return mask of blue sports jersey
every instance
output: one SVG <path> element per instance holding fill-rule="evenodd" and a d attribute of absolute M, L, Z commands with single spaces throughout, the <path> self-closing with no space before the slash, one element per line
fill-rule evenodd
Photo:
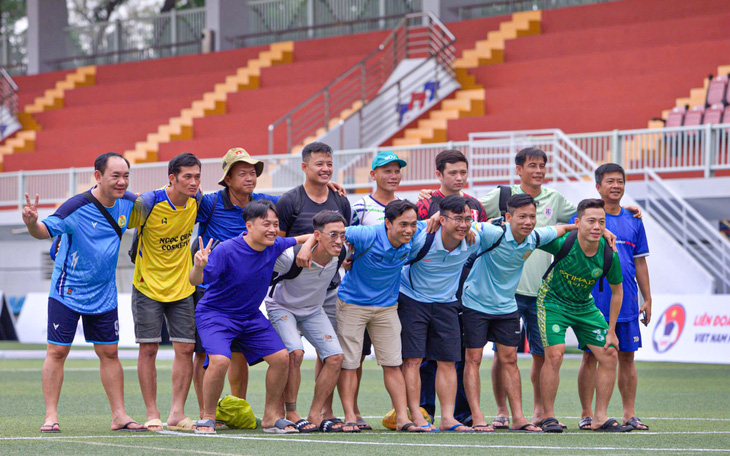
<path fill-rule="evenodd" d="M 274 244 L 261 251 L 253 250 L 241 235 L 221 243 L 221 244 L 211 252 L 203 273 L 204 284 L 208 285 L 208 289 L 197 305 L 197 313 L 210 311 L 222 313 L 231 318 L 244 319 L 257 312 L 266 295 L 278 256 L 288 248 L 296 245 L 296 239 L 277 237 Z"/>
<path fill-rule="evenodd" d="M 636 272 L 634 258 L 648 256 L 649 250 L 643 223 L 640 219 L 633 217 L 632 213 L 622 207 L 619 215 L 606 214 L 606 228 L 617 236 L 616 243 L 623 276 L 623 297 L 622 306 L 617 322 L 626 322 L 638 319 L 639 308 L 638 303 L 638 288 L 636 280 Z M 604 284 L 604 291 L 601 293 L 597 284 L 592 291 L 596 305 L 604 315 L 608 319 L 610 309 L 611 291 L 610 287 Z"/>
<path fill-rule="evenodd" d="M 117 307 L 117 292 L 115 275 L 120 244 L 120 238 L 97 207 L 80 193 L 63 203 L 53 214 L 42 221 L 52 237 L 63 234 L 59 249 L 55 261 L 51 282 L 52 286 L 49 296 L 73 310 L 82 314 L 98 314 L 107 312 Z M 126 230 L 137 196 L 127 191 L 124 196 L 116 201 L 113 207 L 106 208 L 123 232 Z"/>

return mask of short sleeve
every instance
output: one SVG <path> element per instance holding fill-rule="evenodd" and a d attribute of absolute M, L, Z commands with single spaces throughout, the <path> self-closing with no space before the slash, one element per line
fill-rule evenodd
<path fill-rule="evenodd" d="M 421 230 L 414 235 L 412 239 L 410 257 L 415 258 L 425 244 L 428 233 L 424 230 Z M 437 236 L 439 233 L 437 230 Z M 418 222 L 421 223 L 426 223 L 424 222 Z"/>
<path fill-rule="evenodd" d="M 370 246 L 377 235 L 376 232 L 377 229 L 384 229 L 383 223 L 375 225 L 367 226 L 352 226 L 346 227 L 346 231 L 347 241 L 353 245 L 356 252 L 362 252 Z"/>
<path fill-rule="evenodd" d="M 479 243 L 482 250 L 485 250 L 493 246 L 502 235 L 503 235 L 504 231 L 501 227 L 498 227 L 490 223 L 482 222 L 478 223 L 473 223 L 472 227 L 479 235 Z"/>
<path fill-rule="evenodd" d="M 204 268 L 203 275 L 203 283 L 207 285 L 216 281 L 225 274 L 226 256 L 225 249 L 218 248 L 211 251 L 209 255 L 208 262 Z"/>
<path fill-rule="evenodd" d="M 253 200 L 257 200 L 261 199 L 270 201 L 276 205 L 281 198 L 281 195 L 272 195 L 261 193 L 254 193 L 253 192 L 252 197 Z"/>
<path fill-rule="evenodd" d="M 638 257 L 649 256 L 649 248 L 643 223 L 641 220 L 638 220 L 638 224 L 636 236 L 636 240 L 633 257 Z"/>
<path fill-rule="evenodd" d="M 609 283 L 614 285 L 619 284 L 623 282 L 623 278 L 621 268 L 620 260 L 618 255 L 616 252 L 612 252 L 613 258 L 611 266 L 606 276 Z M 606 244 L 603 248 L 609 248 Z"/>
<path fill-rule="evenodd" d="M 547 226 L 545 227 L 535 228 L 531 235 L 533 236 L 537 235 L 539 238 L 540 245 L 548 244 L 556 239 L 558 234 L 556 228 L 552 226 Z"/>
<path fill-rule="evenodd" d="M 494 218 L 500 216 L 499 203 L 499 186 L 477 201 L 481 203 L 485 213 L 488 218 Z"/>
<path fill-rule="evenodd" d="M 156 196 L 154 191 L 148 191 L 150 192 L 145 192 L 136 199 L 130 217 L 128 228 L 132 228 L 144 225 L 155 203 Z"/>
<path fill-rule="evenodd" d="M 67 224 L 68 217 L 62 218 L 52 215 L 41 221 L 46 227 L 50 236 L 53 237 L 57 236 L 61 234 L 70 232 L 69 225 L 71 224 Z"/>
<path fill-rule="evenodd" d="M 571 202 L 561 194 L 559 194 L 559 205 L 557 217 L 557 221 L 560 223 L 568 223 L 576 214 L 577 208 L 578 207 Z"/>
<path fill-rule="evenodd" d="M 280 273 L 286 273 L 291 267 L 294 261 L 294 253 L 293 248 L 288 248 L 278 256 L 274 268 L 274 272 Z"/>
<path fill-rule="evenodd" d="M 363 216 L 364 218 L 365 206 L 364 199 L 360 199 L 352 206 L 352 210 L 351 221 L 350 226 L 358 226 L 362 224 Z"/>
<path fill-rule="evenodd" d="M 297 245 L 296 239 L 292 237 L 277 237 L 274 246 L 275 250 L 276 248 L 277 257 L 283 252 L 287 249 L 296 245 Z"/>
<path fill-rule="evenodd" d="M 279 217 L 279 231 L 288 232 L 294 222 L 293 218 L 294 214 L 294 199 L 291 193 L 286 193 L 280 197 L 276 205 Z"/>
<path fill-rule="evenodd" d="M 417 211 L 417 216 L 419 220 L 427 220 L 429 217 L 429 213 L 431 201 L 430 199 L 421 199 L 416 203 Z"/>
<path fill-rule="evenodd" d="M 214 201 L 216 194 L 214 193 L 204 195 L 199 205 L 197 214 L 196 219 L 196 223 L 202 223 L 207 222 L 213 209 Z"/>

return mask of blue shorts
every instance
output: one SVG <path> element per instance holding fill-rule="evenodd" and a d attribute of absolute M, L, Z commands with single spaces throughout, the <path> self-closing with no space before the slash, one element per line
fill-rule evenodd
<path fill-rule="evenodd" d="M 627 322 L 616 322 L 616 334 L 619 341 L 619 352 L 635 352 L 642 347 L 642 342 L 640 328 L 638 319 Z M 590 352 L 590 350 L 586 350 L 585 351 Z"/>
<path fill-rule="evenodd" d="M 47 342 L 55 345 L 70 346 L 76 334 L 79 318 L 82 319 L 85 340 L 89 343 L 107 345 L 117 344 L 119 340 L 119 325 L 117 308 L 101 314 L 82 314 L 71 309 L 55 299 L 49 297 L 48 304 Z"/>
<path fill-rule="evenodd" d="M 231 343 L 237 341 L 240 348 L 249 365 L 254 365 L 261 362 L 263 358 L 286 348 L 281 339 L 268 320 L 260 311 L 255 314 L 239 319 L 233 319 L 230 315 L 208 310 L 203 310 L 199 307 L 196 311 L 196 324 L 202 347 L 207 355 L 223 355 L 231 359 Z"/>

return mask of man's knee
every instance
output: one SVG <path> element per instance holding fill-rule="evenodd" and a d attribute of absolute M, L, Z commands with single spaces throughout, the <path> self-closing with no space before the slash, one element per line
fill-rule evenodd
<path fill-rule="evenodd" d="M 481 365 L 483 355 L 482 350 L 474 349 L 466 349 L 464 359 L 465 357 L 465 364 L 477 367 Z"/>
<path fill-rule="evenodd" d="M 187 357 L 192 357 L 195 348 L 195 344 L 190 343 L 186 343 L 174 342 L 173 347 L 175 354 Z"/>
<path fill-rule="evenodd" d="M 139 343 L 139 358 L 155 358 L 158 352 L 159 344 L 155 343 Z"/>
<path fill-rule="evenodd" d="M 325 365 L 326 366 L 332 366 L 339 369 L 344 359 L 344 355 L 342 354 L 337 354 L 328 357 L 324 359 Z"/>
<path fill-rule="evenodd" d="M 618 352 L 618 363 L 621 368 L 632 368 L 634 365 L 635 356 L 635 352 Z"/>
<path fill-rule="evenodd" d="M 294 350 L 288 354 L 289 358 L 289 364 L 296 368 L 300 368 L 303 361 L 304 354 L 304 350 Z"/>
<path fill-rule="evenodd" d="M 271 368 L 278 369 L 287 369 L 289 362 L 289 354 L 286 349 L 282 349 L 264 358 Z"/>
<path fill-rule="evenodd" d="M 422 362 L 422 358 L 407 358 L 402 361 L 404 361 L 404 365 L 406 370 L 420 369 L 421 364 Z"/>
<path fill-rule="evenodd" d="M 95 351 L 100 360 L 111 361 L 118 360 L 118 349 L 116 344 L 109 345 L 95 344 Z"/>
<path fill-rule="evenodd" d="M 551 349 L 546 349 L 545 356 L 545 364 L 549 364 L 553 366 L 561 364 L 563 359 L 564 351 L 556 348 Z"/>
<path fill-rule="evenodd" d="M 497 358 L 500 364 L 506 367 L 516 366 L 517 362 L 517 352 L 516 348 L 510 347 L 499 347 L 497 353 Z"/>

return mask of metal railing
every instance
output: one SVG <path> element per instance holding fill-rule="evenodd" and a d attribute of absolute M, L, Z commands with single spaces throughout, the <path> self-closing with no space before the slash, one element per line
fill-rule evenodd
<path fill-rule="evenodd" d="M 456 10 L 460 20 L 472 19 L 482 17 L 507 15 L 521 11 L 553 9 L 590 4 L 604 3 L 617 0 L 487 0 L 480 2 L 467 5 L 461 5 L 450 8 Z"/>
<path fill-rule="evenodd" d="M 616 130 L 609 132 L 574 134 L 567 135 L 596 163 L 614 162 L 620 164 L 628 174 L 642 174 L 644 168 L 651 168 L 660 173 L 701 173 L 706 177 L 712 177 L 716 171 L 730 169 L 730 124 L 709 124 L 695 127 L 676 127 L 656 129 Z"/>
<path fill-rule="evenodd" d="M 376 97 L 400 62 L 409 58 L 436 58 L 439 65 L 446 71 L 453 73 L 452 64 L 454 57 L 453 43 L 456 37 L 431 13 L 416 13 L 405 15 L 394 29 L 377 49 L 315 94 L 281 118 L 269 125 L 269 153 L 273 154 L 276 149 L 276 144 L 285 144 L 285 151 L 290 152 L 293 146 L 298 144 L 321 128 L 327 131 L 331 128 L 330 121 L 346 109 L 352 108 L 359 101 L 360 107 L 364 106 Z"/>
<path fill-rule="evenodd" d="M 96 23 L 85 26 L 66 27 L 65 31 L 67 43 L 68 57 L 47 61 L 56 69 L 72 68 L 82 65 L 116 63 L 197 53 L 201 51 L 200 44 L 205 23 L 205 7 L 178 11 L 173 9 L 169 12 L 148 17 Z"/>
<path fill-rule="evenodd" d="M 645 206 L 647 214 L 659 220 L 668 233 L 692 255 L 715 279 L 716 293 L 730 294 L 730 241 L 715 228 L 707 222 L 702 216 L 680 196 L 671 189 L 654 170 L 647 168 L 643 170 L 647 191 Z"/>
<path fill-rule="evenodd" d="M 282 40 L 308 39 L 350 33 L 389 29 L 405 14 L 421 11 L 421 0 L 253 0 L 248 2 L 250 34 L 227 38 L 238 46 L 262 45 Z"/>
<path fill-rule="evenodd" d="M 3 67 L 9 74 L 14 75 L 25 74 L 27 71 L 27 31 L 19 34 L 5 33 L 0 38 L 0 67 Z"/>

